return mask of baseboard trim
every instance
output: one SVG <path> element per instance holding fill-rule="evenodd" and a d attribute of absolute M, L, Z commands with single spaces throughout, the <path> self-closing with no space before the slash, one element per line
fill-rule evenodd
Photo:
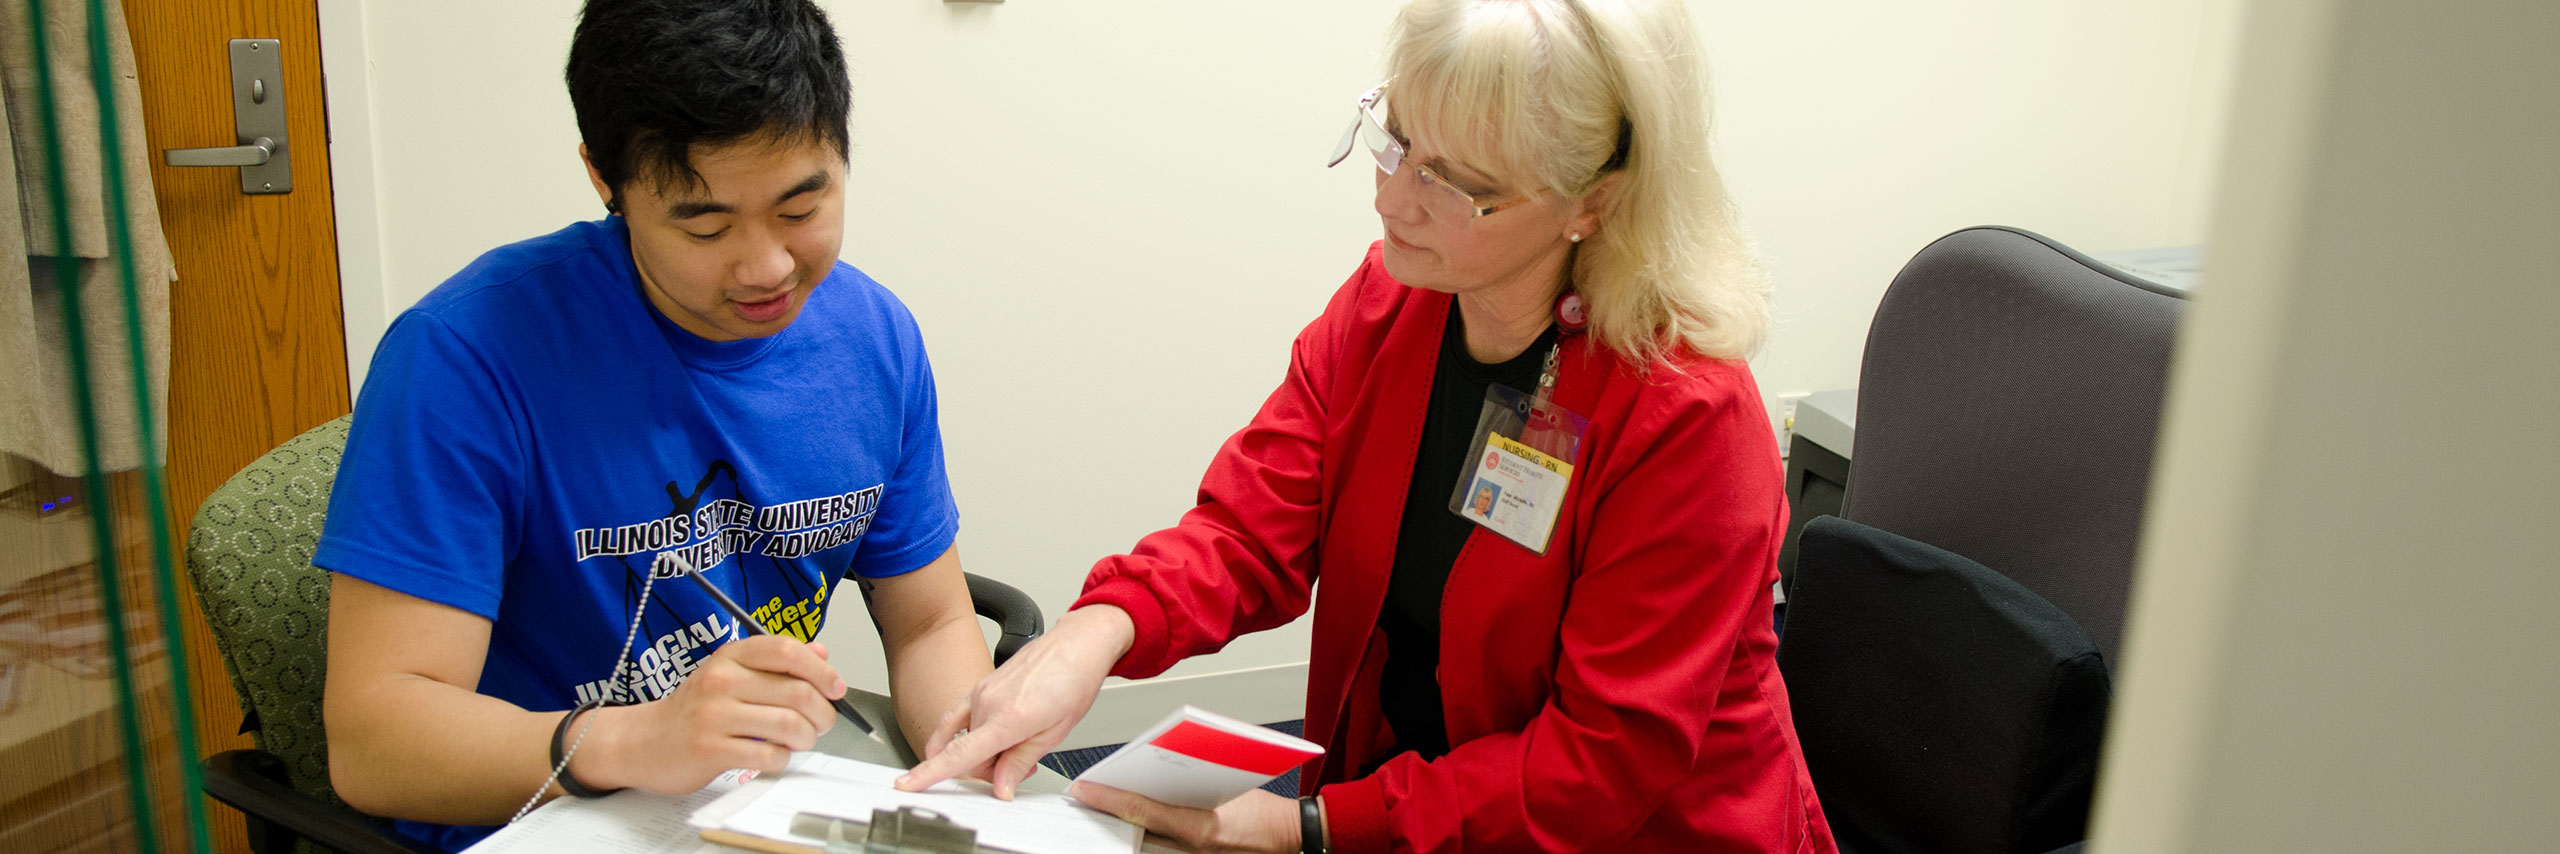
<path fill-rule="evenodd" d="M 1263 723 L 1296 720 L 1303 716 L 1308 667 L 1305 661 L 1231 671 L 1105 684 L 1088 714 L 1057 749 L 1067 750 L 1126 742 L 1163 718 L 1167 713 L 1186 703 L 1239 719 Z"/>

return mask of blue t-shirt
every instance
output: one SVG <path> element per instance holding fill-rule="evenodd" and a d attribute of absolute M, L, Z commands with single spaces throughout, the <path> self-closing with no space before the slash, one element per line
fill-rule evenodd
<path fill-rule="evenodd" d="M 533 710 L 564 710 L 595 695 L 640 702 L 664 696 L 716 647 L 745 634 L 718 605 L 659 556 L 680 551 L 769 630 L 807 640 L 819 631 L 833 583 L 850 573 L 872 579 L 911 571 L 942 555 L 956 538 L 957 514 L 946 478 L 932 377 L 914 318 L 891 293 L 853 267 L 838 262 L 791 326 L 768 338 L 713 343 L 668 322 L 639 290 L 624 224 L 617 216 L 490 251 L 402 314 L 383 337 L 361 394 L 314 564 L 373 584 L 484 616 L 494 622 L 478 692 Z M 404 831 L 451 850 L 482 838 L 491 829 L 400 823 Z M 642 615 L 624 680 L 611 678 L 635 609 Z M 651 571 L 658 573 L 644 607 L 638 598 Z"/>

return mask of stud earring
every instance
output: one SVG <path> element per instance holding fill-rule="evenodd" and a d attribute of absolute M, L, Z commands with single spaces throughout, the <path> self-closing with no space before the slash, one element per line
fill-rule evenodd
<path fill-rule="evenodd" d="M 1583 237 L 1579 232 L 1569 234 L 1569 241 L 1577 244 L 1582 241 Z"/>

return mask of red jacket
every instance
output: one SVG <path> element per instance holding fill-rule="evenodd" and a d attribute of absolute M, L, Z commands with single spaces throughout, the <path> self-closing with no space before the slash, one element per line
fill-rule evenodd
<path fill-rule="evenodd" d="M 1474 530 L 1455 560 L 1442 605 L 1439 677 L 1451 752 L 1430 762 L 1402 753 L 1365 777 L 1350 779 L 1393 746 L 1377 694 L 1386 641 L 1377 624 L 1451 296 L 1404 286 L 1387 276 L 1374 244 L 1362 266 L 1296 340 L 1289 373 L 1252 422 L 1220 448 L 1182 522 L 1095 566 L 1077 606 L 1107 602 L 1130 613 L 1137 641 L 1113 673 L 1136 679 L 1302 615 L 1321 576 L 1306 704 L 1306 736 L 1329 749 L 1301 777 L 1322 793 L 1335 849 L 1353 854 L 1388 851 L 1835 851 L 1792 730 L 1785 688 L 1775 667 L 1771 591 L 1785 515 L 1779 459 L 1754 383 L 1744 364 L 1693 357 L 1654 366 L 1648 377 L 1585 337 L 1567 338 L 1555 399 L 1591 420 L 1548 554 L 1540 557 L 1488 530 Z"/>

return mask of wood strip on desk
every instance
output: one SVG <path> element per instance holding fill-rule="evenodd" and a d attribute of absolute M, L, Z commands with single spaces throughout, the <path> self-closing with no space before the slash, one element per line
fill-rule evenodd
<path fill-rule="evenodd" d="M 700 831 L 701 839 L 711 843 L 773 854 L 826 854 L 822 848 L 798 844 L 715 828 L 705 828 Z"/>

